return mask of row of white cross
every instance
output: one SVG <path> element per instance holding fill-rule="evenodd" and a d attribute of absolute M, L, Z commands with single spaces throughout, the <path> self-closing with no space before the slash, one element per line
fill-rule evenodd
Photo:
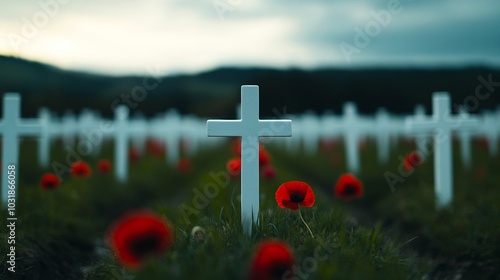
<path fill-rule="evenodd" d="M 405 120 L 394 118 L 381 109 L 374 120 L 359 116 L 353 103 L 345 103 L 344 114 L 340 119 L 332 114 L 325 114 L 320 122 L 315 121 L 315 117 L 310 114 L 294 119 L 294 132 L 299 136 L 286 141 L 289 146 L 296 145 L 296 138 L 302 138 L 306 151 L 314 151 L 320 137 L 333 137 L 342 136 L 346 145 L 348 167 L 351 172 L 359 172 L 358 144 L 361 137 L 371 133 L 377 138 L 380 161 L 387 161 L 390 136 L 401 134 L 411 134 L 417 139 L 417 143 L 423 143 L 426 137 L 434 138 L 435 183 L 436 199 L 438 207 L 449 205 L 452 198 L 452 171 L 451 132 L 456 131 L 465 144 L 475 130 L 485 125 L 492 140 L 490 144 L 495 145 L 499 136 L 498 121 L 498 114 L 489 113 L 484 115 L 481 120 L 475 119 L 463 112 L 457 116 L 451 115 L 450 100 L 447 93 L 434 93 L 433 102 L 433 115 L 429 117 L 424 115 L 421 109 L 416 110 L 416 115 Z M 241 118 L 236 120 L 210 120 L 206 123 L 208 136 L 236 136 L 242 138 L 241 198 L 242 222 L 246 233 L 250 233 L 252 225 L 257 221 L 259 208 L 258 153 L 259 137 L 270 137 L 275 136 L 288 137 L 292 135 L 292 120 L 259 120 L 259 91 L 257 86 L 242 86 L 241 95 Z M 145 127 L 150 127 L 150 133 L 158 138 L 165 139 L 168 146 L 168 160 L 171 164 L 178 159 L 178 144 L 181 137 L 177 130 L 183 127 L 189 140 L 193 140 L 193 147 L 197 147 L 199 140 L 207 135 L 201 127 L 200 121 L 193 117 L 182 119 L 172 110 L 162 120 L 157 118 L 146 125 L 146 121 L 139 119 L 133 126 L 128 119 L 128 107 L 118 107 L 115 111 L 115 119 L 112 123 L 112 134 L 115 139 L 115 173 L 118 180 L 125 181 L 127 174 L 127 157 L 128 139 L 135 139 L 138 143 L 145 139 Z M 2 175 L 2 201 L 5 208 L 8 187 L 7 174 L 8 165 L 17 165 L 18 157 L 18 141 L 21 136 L 40 137 L 40 146 L 47 146 L 53 134 L 61 130 L 68 144 L 75 135 L 74 129 L 79 122 L 69 120 L 63 121 L 58 129 L 46 127 L 50 120 L 50 113 L 42 111 L 38 120 L 24 120 L 20 118 L 20 97 L 16 94 L 6 94 L 4 98 L 4 117 L 0 125 L 0 131 L 3 138 Z M 91 113 L 82 114 L 79 124 L 86 124 L 91 127 L 93 122 Z M 40 150 L 41 162 L 47 162 L 48 152 Z"/>
<path fill-rule="evenodd" d="M 378 161 L 382 164 L 387 163 L 390 155 L 391 143 L 402 138 L 415 139 L 419 151 L 424 151 L 431 137 L 429 131 L 422 131 L 409 125 L 408 119 L 423 121 L 427 118 L 423 106 L 417 105 L 413 116 L 401 116 L 391 115 L 383 108 L 379 109 L 373 117 L 358 115 L 354 103 L 345 103 L 342 116 L 337 116 L 329 112 L 320 116 L 310 113 L 306 113 L 300 116 L 288 116 L 294 122 L 294 137 L 285 139 L 285 145 L 289 153 L 296 153 L 301 150 L 301 143 L 305 153 L 312 156 L 318 152 L 318 143 L 323 139 L 342 139 L 346 146 L 347 166 L 348 171 L 355 173 L 360 173 L 360 161 L 359 148 L 360 143 L 368 138 L 376 139 Z M 495 112 L 486 111 L 477 116 L 471 116 L 462 108 L 458 119 L 476 120 L 476 125 L 472 126 L 461 125 L 452 131 L 460 142 L 461 158 L 465 167 L 469 167 L 471 163 L 471 141 L 473 137 L 487 138 L 490 155 L 494 157 L 497 153 L 498 140 L 500 136 L 500 108 Z"/>

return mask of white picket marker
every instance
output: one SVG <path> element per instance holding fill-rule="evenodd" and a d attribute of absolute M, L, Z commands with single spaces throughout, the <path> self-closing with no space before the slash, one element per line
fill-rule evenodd
<path fill-rule="evenodd" d="M 449 206 L 452 200 L 453 195 L 452 150 L 451 134 L 452 130 L 461 129 L 468 127 L 473 127 L 477 125 L 476 121 L 467 119 L 452 117 L 450 107 L 450 99 L 447 92 L 437 92 L 433 94 L 433 113 L 432 118 L 424 120 L 417 120 L 411 117 L 408 121 L 411 130 L 432 130 L 432 136 L 434 140 L 434 167 L 436 204 L 438 208 Z"/>
<path fill-rule="evenodd" d="M 179 161 L 180 157 L 180 148 L 179 146 L 181 138 L 181 119 L 179 114 L 176 110 L 172 109 L 165 114 L 164 122 L 163 137 L 166 145 L 167 155 L 166 159 L 168 164 L 174 166 Z"/>
<path fill-rule="evenodd" d="M 245 85 L 241 87 L 241 119 L 233 120 L 207 120 L 207 133 L 209 137 L 219 136 L 224 137 L 231 137 L 238 136 L 242 138 L 241 192 L 241 220 L 244 231 L 251 236 L 252 228 L 252 224 L 257 223 L 259 211 L 259 163 L 258 159 L 259 143 L 259 137 L 289 137 L 292 133 L 292 124 L 291 120 L 259 120 L 259 87 L 255 85 Z"/>
<path fill-rule="evenodd" d="M 139 153 L 139 154 L 143 155 L 145 150 L 145 145 L 148 135 L 148 123 L 143 115 L 139 114 L 136 114 L 129 122 L 129 127 L 132 133 L 131 138 L 131 144 Z"/>
<path fill-rule="evenodd" d="M 460 144 L 461 157 L 464 168 L 470 168 L 471 164 L 471 139 L 473 135 L 473 131 L 475 131 L 477 127 L 475 126 L 469 129 L 469 127 L 464 127 L 456 131 Z M 460 107 L 459 112 L 459 116 L 463 119 L 473 119 L 464 107 Z"/>
<path fill-rule="evenodd" d="M 496 113 L 491 111 L 487 111 L 482 113 L 482 121 L 481 125 L 482 129 L 482 133 L 486 138 L 488 142 L 488 147 L 491 158 L 497 155 L 498 149 L 498 140 L 500 132 L 499 130 L 500 126 L 497 117 Z"/>
<path fill-rule="evenodd" d="M 21 98 L 19 94 L 15 93 L 6 93 L 4 96 L 3 111 L 4 116 L 2 121 L 0 124 L 0 132 L 2 136 L 2 205 L 3 209 L 7 209 L 10 200 L 14 202 L 18 195 L 17 186 L 20 176 L 20 172 L 18 163 L 19 151 L 19 138 L 22 136 L 40 136 L 42 132 L 42 128 L 38 120 L 22 120 L 20 112 Z M 9 191 L 15 191 L 15 196 L 9 196 Z M 8 180 L 9 174 L 15 178 L 14 180 L 10 180 Z M 14 181 L 14 185 L 10 183 Z"/>
<path fill-rule="evenodd" d="M 46 167 L 49 165 L 50 155 L 51 138 L 52 134 L 51 127 L 52 125 L 51 120 L 51 116 L 50 111 L 46 108 L 40 108 L 38 115 L 39 121 L 41 128 L 41 134 L 38 143 L 38 153 L 39 165 L 42 167 Z"/>
<path fill-rule="evenodd" d="M 125 182 L 128 176 L 128 156 L 127 158 L 129 133 L 128 121 L 129 109 L 124 105 L 120 105 L 115 109 L 114 132 L 114 137 L 115 141 L 114 146 L 115 147 L 114 154 L 115 176 L 119 182 Z"/>

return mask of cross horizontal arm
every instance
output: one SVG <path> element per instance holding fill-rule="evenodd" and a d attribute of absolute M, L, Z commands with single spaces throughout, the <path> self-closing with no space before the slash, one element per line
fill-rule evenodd
<path fill-rule="evenodd" d="M 241 120 L 208 120 L 207 123 L 207 134 L 209 137 L 220 136 L 242 136 L 243 134 L 242 127 L 241 123 L 242 124 Z"/>
<path fill-rule="evenodd" d="M 258 136 L 269 137 L 291 137 L 292 133 L 292 121 L 290 120 L 259 120 L 259 131 Z"/>

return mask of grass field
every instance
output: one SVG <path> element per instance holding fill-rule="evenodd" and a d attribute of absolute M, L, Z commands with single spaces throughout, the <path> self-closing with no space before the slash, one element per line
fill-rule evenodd
<path fill-rule="evenodd" d="M 362 173 L 358 176 L 364 185 L 364 197 L 346 202 L 334 197 L 333 188 L 340 175 L 346 172 L 342 142 L 309 157 L 303 153 L 289 154 L 280 145 L 266 144 L 277 173 L 273 180 L 261 179 L 260 221 L 252 237 L 245 237 L 240 226 L 239 177 L 234 177 L 217 189 L 217 194 L 199 209 L 195 207 L 196 193 L 215 180 L 210 174 L 225 174 L 227 160 L 233 157 L 229 143 L 209 150 L 205 149 L 190 157 L 191 169 L 184 173 L 166 165 L 164 158 L 146 155 L 139 161 L 130 165 L 129 181 L 125 184 L 118 184 L 111 175 L 99 174 L 94 170 L 89 179 L 75 179 L 65 173 L 60 187 L 52 191 L 42 190 L 39 182 L 43 173 L 52 171 L 38 167 L 35 141 L 25 140 L 21 146 L 20 173 L 16 214 L 16 273 L 9 272 L 5 253 L 1 257 L 2 279 L 243 279 L 248 275 L 249 263 L 256 245 L 262 240 L 277 239 L 287 242 L 295 256 L 296 268 L 287 279 L 500 279 L 500 192 L 499 157 L 490 157 L 486 149 L 474 142 L 472 167 L 466 170 L 462 167 L 456 147 L 454 167 L 454 202 L 450 208 L 437 210 L 434 205 L 433 174 L 432 160 L 428 159 L 411 174 L 390 187 L 384 176 L 388 171 L 398 175 L 399 155 L 403 156 L 416 147 L 403 141 L 391 151 L 390 162 L 386 165 L 377 164 L 375 143 L 369 141 L 362 150 Z M 175 231 L 175 242 L 169 250 L 160 256 L 151 258 L 139 269 L 129 269 L 116 260 L 108 244 L 107 233 L 111 224 L 126 212 L 134 209 L 150 209 L 169 220 Z M 279 185 L 292 179 L 307 182 L 315 191 L 316 201 L 313 207 L 300 210 L 316 238 L 311 237 L 295 211 L 279 208 L 274 197 Z M 64 162 L 66 155 L 60 144 L 52 146 L 52 160 Z M 99 157 L 113 159 L 112 144 L 107 143 Z M 7 252 L 7 233 L 2 230 L 1 252 Z M 192 237 L 191 230 L 196 226 L 203 227 L 204 235 Z M 85 159 L 93 168 L 98 158 L 90 157 Z M 185 212 L 190 207 L 197 211 Z M 2 215 L 5 224 L 6 211 Z"/>

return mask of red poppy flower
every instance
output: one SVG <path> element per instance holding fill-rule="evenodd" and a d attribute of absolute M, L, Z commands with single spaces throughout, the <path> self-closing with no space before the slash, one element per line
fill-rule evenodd
<path fill-rule="evenodd" d="M 259 166 L 261 167 L 265 166 L 270 163 L 271 159 L 271 157 L 269 153 L 264 149 L 259 149 Z"/>
<path fill-rule="evenodd" d="M 110 173 L 111 169 L 111 162 L 107 159 L 102 159 L 97 162 L 97 169 L 100 173 L 105 174 L 106 174 Z"/>
<path fill-rule="evenodd" d="M 281 184 L 277 190 L 275 195 L 278 205 L 282 208 L 288 208 L 294 210 L 298 210 L 299 204 L 305 207 L 312 207 L 315 201 L 315 197 L 314 193 L 309 185 L 304 182 L 298 181 L 292 181 Z"/>
<path fill-rule="evenodd" d="M 40 182 L 42 189 L 46 190 L 50 190 L 58 188 L 60 183 L 59 179 L 55 174 L 51 173 L 47 173 L 43 175 Z"/>
<path fill-rule="evenodd" d="M 232 158 L 234 159 L 229 160 L 226 167 L 230 175 L 235 176 L 239 175 L 241 171 L 241 160 L 238 158 Z"/>
<path fill-rule="evenodd" d="M 292 274 L 292 268 L 295 262 L 295 259 L 289 247 L 286 243 L 279 241 L 263 241 L 255 250 L 251 261 L 249 275 L 249 280 L 266 280 L 283 279 L 288 270 Z"/>
<path fill-rule="evenodd" d="M 77 161 L 73 163 L 71 171 L 72 171 L 72 175 L 77 178 L 85 178 L 90 176 L 91 174 L 91 170 L 89 166 L 86 162 L 81 161 Z"/>
<path fill-rule="evenodd" d="M 133 213 L 126 215 L 120 219 L 111 227 L 110 234 L 110 244 L 115 252 L 118 259 L 125 265 L 133 268 L 137 267 L 141 264 L 149 257 L 153 255 L 160 255 L 172 246 L 174 239 L 173 232 L 167 221 L 161 216 L 155 213 L 148 211 L 142 211 Z"/>
<path fill-rule="evenodd" d="M 177 166 L 177 170 L 182 173 L 185 173 L 189 171 L 191 167 L 191 163 L 190 163 L 189 159 L 185 158 L 182 158 L 178 161 Z"/>
<path fill-rule="evenodd" d="M 166 153 L 166 149 L 164 143 L 154 139 L 147 139 L 146 142 L 146 148 L 148 152 L 149 153 L 154 156 L 161 157 L 165 155 Z"/>
<path fill-rule="evenodd" d="M 133 147 L 132 146 L 129 150 L 128 157 L 130 162 L 138 162 L 140 158 L 141 157 L 138 149 Z"/>
<path fill-rule="evenodd" d="M 338 198 L 341 198 L 346 200 L 350 200 L 354 198 L 358 198 L 362 196 L 364 189 L 363 185 L 360 180 L 359 180 L 353 175 L 349 173 L 341 175 L 337 182 L 335 188 L 335 193 Z"/>
<path fill-rule="evenodd" d="M 416 167 L 422 164 L 423 160 L 422 157 L 418 151 L 411 151 L 404 159 L 404 166 L 407 171 L 411 171 L 412 170 Z"/>
<path fill-rule="evenodd" d="M 271 180 L 275 178 L 276 174 L 275 168 L 270 165 L 268 165 L 262 168 L 262 174 L 266 179 Z"/>

